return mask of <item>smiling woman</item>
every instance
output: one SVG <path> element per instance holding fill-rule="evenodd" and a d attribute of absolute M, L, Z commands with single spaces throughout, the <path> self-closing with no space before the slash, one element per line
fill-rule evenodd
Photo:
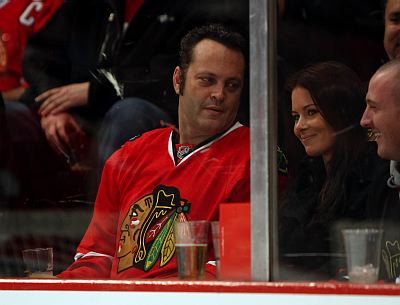
<path fill-rule="evenodd" d="M 360 220 L 364 218 L 367 199 L 374 188 L 373 174 L 378 166 L 384 166 L 375 154 L 366 132 L 359 124 L 364 107 L 365 92 L 357 75 L 345 65 L 334 62 L 325 62 L 305 68 L 294 75 L 288 83 L 288 88 L 291 93 L 292 115 L 294 122 L 293 130 L 308 156 L 298 164 L 298 168 L 292 169 L 290 186 L 281 204 L 280 213 L 280 244 L 282 267 L 281 277 L 293 277 L 295 273 L 311 279 L 319 279 L 339 277 L 338 270 L 344 266 L 340 249 L 332 246 L 338 242 L 335 228 L 339 227 L 341 222 Z"/>
<path fill-rule="evenodd" d="M 333 147 L 335 143 L 335 137 L 333 128 L 329 125 L 320 112 L 318 107 L 314 102 L 308 90 L 297 85 L 292 92 L 292 116 L 295 122 L 294 125 L 294 132 L 296 136 L 301 142 L 309 156 L 322 156 L 322 157 L 326 166 L 332 156 Z"/>

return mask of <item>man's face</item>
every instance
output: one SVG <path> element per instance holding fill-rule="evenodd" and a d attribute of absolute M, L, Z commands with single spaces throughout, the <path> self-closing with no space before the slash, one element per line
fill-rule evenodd
<path fill-rule="evenodd" d="M 212 40 L 206 39 L 201 41 L 194 47 L 192 61 L 189 65 L 187 70 L 183 92 L 180 92 L 180 75 L 182 72 L 178 66 L 175 70 L 173 80 L 176 93 L 181 93 L 179 100 L 179 126 L 181 141 L 193 144 L 197 144 L 216 134 L 220 133 L 231 126 L 235 120 L 240 100 L 241 91 L 243 86 L 244 78 L 245 63 L 243 55 L 239 52 L 228 48 L 221 44 Z"/>
<path fill-rule="evenodd" d="M 396 88 L 397 79 L 395 78 L 393 68 L 374 75 L 370 81 L 366 101 L 367 105 L 361 120 L 361 125 L 366 128 L 370 128 L 376 137 L 376 141 L 378 146 L 378 155 L 384 159 L 400 161 L 400 98 L 398 88 Z"/>
<path fill-rule="evenodd" d="M 400 0 L 388 0 L 386 7 L 385 14 L 385 26 L 384 43 L 384 47 L 389 58 L 392 59 L 396 58 L 400 58 Z"/>

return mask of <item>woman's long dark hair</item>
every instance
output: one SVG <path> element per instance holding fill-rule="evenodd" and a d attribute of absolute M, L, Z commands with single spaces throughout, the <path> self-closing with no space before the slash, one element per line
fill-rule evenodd
<path fill-rule="evenodd" d="M 343 64 L 336 62 L 323 62 L 306 68 L 293 75 L 289 81 L 287 87 L 291 93 L 295 87 L 301 87 L 308 90 L 323 117 L 336 133 L 336 139 L 331 160 L 327 163 L 325 181 L 319 184 L 319 201 L 315 217 L 317 221 L 325 221 L 332 217 L 338 206 L 345 198 L 345 188 L 343 187 L 352 165 L 366 150 L 368 140 L 366 131 L 359 124 L 365 105 L 365 91 L 359 77 L 349 68 Z M 324 171 L 322 157 L 318 157 L 311 171 L 314 179 L 321 179 L 320 173 Z"/>

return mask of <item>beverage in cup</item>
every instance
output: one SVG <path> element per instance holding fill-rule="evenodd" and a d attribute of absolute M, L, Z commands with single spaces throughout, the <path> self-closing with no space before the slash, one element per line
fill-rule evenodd
<path fill-rule="evenodd" d="M 176 252 L 176 256 L 178 271 L 178 275 L 180 279 L 187 279 L 196 280 L 205 278 L 204 277 L 207 254 L 208 230 L 209 225 L 209 221 L 187 221 L 185 222 L 175 222 L 174 227 L 174 232 Z"/>

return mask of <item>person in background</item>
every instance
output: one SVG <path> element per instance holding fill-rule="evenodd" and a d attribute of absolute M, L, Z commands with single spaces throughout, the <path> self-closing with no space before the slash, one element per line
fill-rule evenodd
<path fill-rule="evenodd" d="M 218 22 L 235 25 L 246 33 L 248 14 L 247 4 L 240 0 L 194 1 L 151 0 L 147 1 L 90 0 L 86 1 L 66 0 L 49 22 L 29 39 L 24 58 L 24 76 L 29 85 L 20 100 L 34 111 L 34 115 L 20 103 L 5 114 L 10 117 L 11 141 L 16 148 L 17 170 L 23 174 L 33 166 L 35 174 L 15 180 L 33 180 L 32 185 L 37 181 L 38 172 L 43 169 L 41 159 L 37 161 L 36 147 L 51 146 L 63 163 L 62 181 L 55 184 L 68 187 L 70 181 L 85 180 L 89 182 L 66 188 L 73 196 L 88 193 L 91 201 L 98 186 L 99 174 L 93 175 L 97 179 L 86 179 L 94 173 L 100 173 L 106 158 L 131 137 L 149 130 L 176 123 L 177 102 L 170 84 L 170 75 L 177 63 L 176 49 L 183 34 L 195 26 L 209 22 Z M 42 192 L 35 197 L 50 199 L 66 192 L 57 191 L 55 196 Z M 25 150 L 33 150 L 29 157 L 25 157 Z M 72 174 L 63 167 L 72 168 Z M 74 179 L 79 174 L 83 179 Z M 35 143 L 32 139 L 40 139 Z"/>
<path fill-rule="evenodd" d="M 102 106 L 102 100 L 114 94 L 113 86 L 107 87 L 112 80 L 100 77 L 102 71 L 110 68 L 105 64 L 112 65 L 121 64 L 114 59 L 124 37 L 127 26 L 137 13 L 143 2 L 142 0 L 126 1 L 107 0 L 101 1 L 82 1 L 71 0 L 65 2 L 56 19 L 29 41 L 24 59 L 24 75 L 31 85 L 22 97 L 23 102 L 36 110 L 39 116 L 41 126 L 49 144 L 57 152 L 68 159 L 72 164 L 73 169 L 77 168 L 79 161 L 93 160 L 90 144 L 95 140 L 99 127 L 108 108 L 116 100 L 110 101 L 106 108 Z M 145 131 L 152 128 L 144 123 L 145 119 L 131 117 L 139 131 Z M 104 86 L 111 90 L 111 94 L 105 90 L 97 96 L 91 93 L 97 82 L 99 87 Z M 148 114 L 147 119 L 153 115 L 155 120 L 168 119 L 168 116 L 157 116 L 161 111 L 153 113 L 150 108 L 145 108 Z M 106 75 L 112 75 L 114 71 L 109 70 Z M 149 61 L 152 56 L 147 52 Z M 90 161 L 88 166 L 95 166 Z"/>
<path fill-rule="evenodd" d="M 395 59 L 385 64 L 379 68 L 370 80 L 366 100 L 366 107 L 363 115 L 361 119 L 361 125 L 370 130 L 377 145 L 377 153 L 382 159 L 390 160 L 390 172 L 387 168 L 380 177 L 380 184 L 375 190 L 368 207 L 367 214 L 368 219 L 376 220 L 384 231 L 381 254 L 381 278 L 393 282 L 393 281 L 400 282 L 400 266 L 399 262 L 400 252 L 400 201 L 399 197 L 400 183 L 400 136 L 399 132 L 400 124 L 400 59 Z M 388 8 L 391 3 L 396 1 L 389 1 Z"/>
<path fill-rule="evenodd" d="M 71 29 L 64 30 L 72 33 L 68 56 L 63 56 L 63 48 L 55 48 L 55 65 L 48 65 L 48 48 L 37 39 L 30 43 L 26 61 L 26 79 L 32 84 L 31 89 L 23 98 L 25 103 L 37 105 L 43 129 L 50 144 L 57 151 L 67 151 L 84 136 L 98 140 L 97 150 L 100 169 L 107 158 L 126 141 L 133 136 L 140 133 L 177 122 L 177 103 L 170 85 L 169 77 L 177 63 L 175 51 L 183 34 L 195 26 L 209 22 L 218 22 L 243 27 L 245 33 L 248 16 L 245 2 L 224 0 L 214 1 L 165 1 L 155 0 L 145 1 L 91 0 L 83 4 L 79 1 L 72 1 L 73 22 Z M 65 58 L 70 58 L 73 64 L 73 70 L 65 62 Z M 98 50 L 95 54 L 91 51 L 82 53 L 82 47 L 86 50 Z M 54 27 L 48 26 L 48 32 L 54 31 Z M 71 75 L 70 79 L 62 79 L 66 75 Z"/>
<path fill-rule="evenodd" d="M 7 0 L 5 1 L 0 1 L 0 54 L 2 54 L 0 62 L 0 91 L 6 101 L 15 101 L 19 99 L 27 85 L 23 80 L 22 71 L 22 62 L 23 54 L 28 39 L 42 28 L 54 14 L 62 4 L 64 0 Z"/>
<path fill-rule="evenodd" d="M 282 272 L 282 279 L 324 280 L 338 276 L 338 269 L 345 266 L 343 261 L 337 260 L 341 256 L 336 254 L 337 233 L 336 228 L 341 222 L 359 220 L 365 218 L 366 201 L 370 192 L 374 187 L 371 175 L 381 164 L 369 142 L 367 132 L 358 124 L 363 111 L 364 91 L 360 79 L 349 67 L 337 62 L 323 62 L 306 68 L 293 75 L 288 86 L 291 97 L 293 124 L 293 132 L 303 147 L 307 155 L 290 173 L 287 192 L 280 205 L 279 216 L 279 242 Z"/>
<path fill-rule="evenodd" d="M 181 40 L 180 61 L 173 73 L 173 87 L 179 98 L 179 129 L 171 127 L 153 130 L 133 139 L 112 155 L 105 165 L 96 201 L 93 219 L 78 249 L 75 263 L 58 276 L 62 278 L 140 278 L 176 276 L 175 246 L 173 240 L 172 226 L 174 221 L 201 220 L 217 220 L 219 202 L 248 202 L 250 198 L 250 156 L 249 129 L 238 122 L 236 118 L 245 77 L 247 44 L 241 35 L 217 23 L 193 29 Z M 208 275 L 215 274 L 215 266 L 207 265 Z"/>
<path fill-rule="evenodd" d="M 400 39 L 400 0 L 385 0 L 385 6 L 384 21 L 385 25 L 384 38 L 384 47 L 388 57 L 391 60 L 395 58 L 400 58 L 400 49 L 398 43 Z"/>

